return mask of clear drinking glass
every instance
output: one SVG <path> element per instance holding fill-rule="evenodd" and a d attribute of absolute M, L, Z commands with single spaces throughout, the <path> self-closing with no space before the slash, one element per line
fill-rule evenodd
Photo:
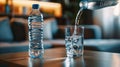
<path fill-rule="evenodd" d="M 67 26 L 65 29 L 65 43 L 66 49 L 67 57 L 78 57 L 83 55 L 83 47 L 84 33 L 84 27 L 82 26 L 75 26 L 77 27 L 73 26 Z"/>

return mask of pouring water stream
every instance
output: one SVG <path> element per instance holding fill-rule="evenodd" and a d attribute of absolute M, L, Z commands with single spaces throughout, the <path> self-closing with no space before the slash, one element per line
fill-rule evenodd
<path fill-rule="evenodd" d="M 82 7 L 78 12 L 75 19 L 75 24 L 74 31 L 72 36 L 75 36 L 77 33 L 77 27 L 79 26 L 79 22 L 81 18 L 81 16 L 83 12 L 82 10 L 84 9 Z"/>

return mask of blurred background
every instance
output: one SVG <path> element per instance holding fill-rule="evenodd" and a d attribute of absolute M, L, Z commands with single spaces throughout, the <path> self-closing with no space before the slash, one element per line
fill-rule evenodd
<path fill-rule="evenodd" d="M 44 16 L 44 20 L 49 23 L 44 23 L 46 24 L 48 28 L 52 28 L 51 29 L 47 31 L 52 32 L 48 37 L 48 38 L 51 37 L 52 39 L 57 38 L 64 38 L 64 31 L 61 29 L 64 29 L 64 26 L 69 25 L 74 25 L 75 18 L 79 9 L 80 9 L 79 4 L 80 0 L 0 0 L 0 17 L 1 23 L 0 34 L 1 37 L 0 38 L 1 41 L 13 40 L 20 41 L 28 39 L 24 37 L 27 37 L 27 30 L 25 25 L 27 24 L 27 18 L 29 15 L 31 11 L 31 5 L 34 3 L 39 3 L 40 5 L 40 10 L 43 14 Z M 120 18 L 119 20 L 120 15 L 120 11 L 119 4 L 117 4 L 117 5 L 109 7 L 106 7 L 101 9 L 93 10 L 88 10 L 90 9 L 83 10 L 83 13 L 81 19 L 80 25 L 84 25 L 89 28 L 90 30 L 85 31 L 85 38 L 95 38 L 112 39 L 119 39 L 120 37 Z M 10 30 L 8 31 L 6 27 L 8 26 L 2 26 L 6 24 L 1 21 L 8 22 L 10 22 L 7 24 L 10 24 Z M 53 22 L 54 26 L 52 24 L 52 27 L 56 27 L 55 28 L 48 27 L 51 22 Z M 9 36 L 8 36 L 4 34 L 9 34 Z M 50 19 L 51 19 L 52 17 L 52 20 L 47 20 Z M 91 25 L 92 25 L 94 26 L 91 27 Z M 88 26 L 85 25 L 90 25 Z"/>
<path fill-rule="evenodd" d="M 75 23 L 75 18 L 79 9 L 80 9 L 79 4 L 80 0 L 0 0 L 0 42 L 10 42 L 8 43 L 15 42 L 19 42 L 28 41 L 28 23 L 27 19 L 32 9 L 32 5 L 33 3 L 37 3 L 40 4 L 40 10 L 43 14 L 44 18 L 44 26 L 45 26 L 44 38 L 45 40 L 49 40 L 64 39 L 65 35 L 64 30 L 65 26 L 70 25 L 74 25 Z M 91 10 L 87 9 L 83 10 L 83 12 L 80 22 L 81 20 L 80 25 L 84 25 L 85 27 L 85 39 L 120 39 L 120 4 L 118 3 L 117 5 L 103 8 L 95 10 Z"/>

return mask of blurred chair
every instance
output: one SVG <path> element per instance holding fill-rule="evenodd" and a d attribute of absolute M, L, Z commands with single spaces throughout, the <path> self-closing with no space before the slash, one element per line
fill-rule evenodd
<path fill-rule="evenodd" d="M 7 17 L 0 17 L 0 42 L 9 42 L 13 41 L 13 36 L 11 28 L 9 21 L 9 18 Z"/>
<path fill-rule="evenodd" d="M 85 28 L 84 34 L 85 32 L 84 37 L 86 39 L 101 39 L 102 38 L 102 34 L 101 29 L 99 26 L 95 25 L 83 25 Z"/>
<path fill-rule="evenodd" d="M 57 30 L 58 30 L 58 26 L 57 22 L 55 18 L 48 18 L 50 19 L 46 19 L 44 22 L 44 32 L 43 36 L 44 34 L 44 39 L 45 39 L 49 40 L 54 38 L 53 35 L 56 34 Z"/>
<path fill-rule="evenodd" d="M 12 18 L 11 20 L 11 29 L 10 26 L 8 24 L 10 23 L 9 21 L 3 22 L 1 20 L 0 25 L 0 54 L 3 53 L 8 53 L 17 52 L 28 51 L 28 47 L 29 49 L 28 44 L 29 44 L 28 37 L 28 23 L 27 19 L 19 18 Z M 55 34 L 58 28 L 57 24 L 57 20 L 56 22 L 55 18 L 47 18 L 49 19 L 45 19 L 44 22 L 44 28 L 45 26 L 44 31 L 44 39 L 47 40 L 52 40 L 53 38 L 53 34 Z M 52 48 L 53 46 L 50 42 L 48 43 L 44 43 L 44 47 L 45 49 Z M 10 42 L 6 42 L 6 40 L 10 40 L 12 42 L 8 43 Z M 12 37 L 10 36 L 13 35 Z M 2 43 L 1 41 L 2 39 Z M 4 43 L 3 41 L 4 39 Z"/>
<path fill-rule="evenodd" d="M 14 41 L 24 41 L 28 39 L 28 35 L 27 37 L 28 31 L 28 26 L 27 19 L 19 18 L 12 18 L 11 21 L 11 27 L 14 38 Z"/>

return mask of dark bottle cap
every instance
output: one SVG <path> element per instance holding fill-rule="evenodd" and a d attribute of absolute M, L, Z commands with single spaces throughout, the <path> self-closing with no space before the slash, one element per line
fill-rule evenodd
<path fill-rule="evenodd" d="M 33 4 L 32 7 L 34 9 L 38 9 L 39 8 L 39 4 Z"/>

